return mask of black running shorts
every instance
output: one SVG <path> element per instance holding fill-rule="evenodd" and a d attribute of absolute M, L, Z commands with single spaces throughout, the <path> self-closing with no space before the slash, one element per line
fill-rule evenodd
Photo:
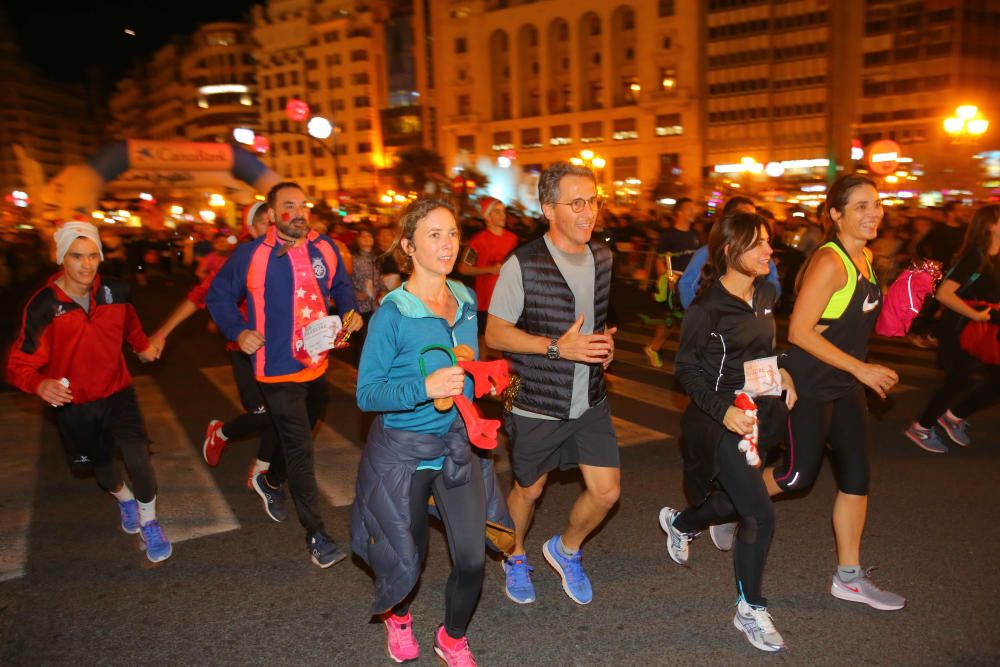
<path fill-rule="evenodd" d="M 82 468 L 99 467 L 111 463 L 116 445 L 120 448 L 137 445 L 146 446 L 150 443 L 139 408 L 134 387 L 130 386 L 104 398 L 81 404 L 68 404 L 56 409 L 56 420 L 61 442 L 72 468 Z"/>
<path fill-rule="evenodd" d="M 608 402 L 605 400 L 589 409 L 577 418 L 566 420 L 547 420 L 518 415 L 508 412 L 504 413 L 504 425 L 511 442 L 513 475 L 520 486 L 528 487 L 540 477 L 558 467 L 563 471 L 581 465 L 620 468 L 617 438 L 612 423 Z"/>

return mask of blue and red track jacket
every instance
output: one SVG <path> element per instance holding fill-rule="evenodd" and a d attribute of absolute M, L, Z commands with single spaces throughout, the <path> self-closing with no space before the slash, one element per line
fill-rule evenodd
<path fill-rule="evenodd" d="M 107 397 L 129 386 L 133 382 L 121 350 L 124 340 L 138 353 L 150 346 L 131 301 L 129 286 L 116 281 L 104 281 L 98 276 L 91 287 L 89 314 L 55 283 L 61 272 L 49 278 L 46 285 L 34 294 L 25 307 L 21 331 L 11 350 L 6 371 L 7 382 L 25 392 L 34 394 L 42 380 L 68 378 L 75 403 L 85 403 Z"/>
<path fill-rule="evenodd" d="M 317 364 L 307 367 L 295 358 L 293 350 L 294 327 L 293 304 L 294 281 L 290 257 L 277 254 L 283 244 L 272 225 L 266 234 L 251 242 L 237 247 L 212 282 L 205 300 L 205 304 L 224 337 L 236 342 L 241 332 L 250 328 L 264 335 L 265 343 L 252 357 L 257 380 L 263 382 L 306 382 L 322 375 L 327 367 L 326 356 Z M 310 261 L 321 292 L 327 303 L 333 299 L 341 316 L 357 308 L 352 285 L 335 244 L 326 236 L 311 231 L 306 238 Z M 240 312 L 239 303 L 246 299 L 246 315 Z"/>

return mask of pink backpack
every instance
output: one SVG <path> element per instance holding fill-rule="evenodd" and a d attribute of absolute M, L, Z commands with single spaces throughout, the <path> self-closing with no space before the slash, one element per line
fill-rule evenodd
<path fill-rule="evenodd" d="M 879 335 L 895 337 L 905 336 L 928 296 L 934 293 L 941 278 L 941 264 L 932 260 L 924 260 L 919 263 L 915 262 L 900 274 L 892 284 L 885 295 L 882 309 L 876 324 L 875 331 Z"/>

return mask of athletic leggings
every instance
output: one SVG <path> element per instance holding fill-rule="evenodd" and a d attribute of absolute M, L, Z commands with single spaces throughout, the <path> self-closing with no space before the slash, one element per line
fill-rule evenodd
<path fill-rule="evenodd" d="M 749 604 L 763 606 L 768 604 L 762 594 L 762 576 L 775 524 L 775 513 L 759 468 L 748 466 L 744 454 L 738 450 L 739 436 L 727 430 L 719 439 L 714 459 L 718 470 L 717 486 L 701 504 L 684 510 L 675 520 L 674 526 L 683 532 L 694 533 L 714 524 L 740 521 L 734 551 L 734 565 L 738 595 L 742 595 Z"/>
<path fill-rule="evenodd" d="M 472 476 L 469 482 L 456 488 L 446 488 L 441 470 L 420 470 L 414 473 L 411 484 L 410 501 L 410 531 L 418 550 L 422 565 L 426 558 L 428 542 L 428 502 L 432 494 L 443 523 L 453 566 L 446 586 L 444 627 L 449 636 L 456 639 L 464 637 L 481 593 L 485 563 L 485 499 L 481 468 L 476 457 L 472 455 L 470 464 Z M 392 611 L 401 617 L 406 614 L 416 593 L 416 586 Z"/>
<path fill-rule="evenodd" d="M 800 395 L 790 415 L 788 440 L 783 463 L 774 469 L 774 481 L 785 491 L 809 488 L 814 482 L 822 461 L 826 442 L 830 444 L 832 461 L 839 490 L 847 494 L 863 496 L 868 495 L 870 476 L 868 454 L 868 410 L 863 386 L 858 382 L 850 393 L 832 400 L 815 400 Z"/>
<path fill-rule="evenodd" d="M 238 440 L 259 434 L 260 440 L 257 457 L 260 461 L 270 462 L 278 443 L 278 436 L 264 396 L 255 378 L 251 360 L 245 353 L 231 350 L 229 353 L 231 366 L 241 402 L 245 412 L 224 424 L 222 431 L 229 440 Z"/>
<path fill-rule="evenodd" d="M 983 364 L 960 348 L 958 335 L 941 336 L 939 344 L 939 366 L 945 370 L 945 379 L 932 396 L 919 419 L 920 425 L 926 428 L 932 428 L 940 416 L 950 407 L 955 416 L 964 419 L 979 410 L 989 406 L 1000 400 L 1000 366 Z M 977 366 L 981 366 L 984 378 L 981 382 L 973 383 L 973 377 Z"/>

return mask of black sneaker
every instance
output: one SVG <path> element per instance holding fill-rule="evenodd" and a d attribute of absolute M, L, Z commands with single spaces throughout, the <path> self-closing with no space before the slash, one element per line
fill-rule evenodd
<path fill-rule="evenodd" d="M 276 489 L 269 486 L 266 481 L 265 473 L 259 473 L 253 479 L 253 488 L 262 500 L 265 511 L 271 519 L 277 522 L 281 522 L 288 516 L 284 506 L 285 498 L 282 486 Z"/>
<path fill-rule="evenodd" d="M 306 541 L 308 550 L 314 563 L 324 569 L 332 566 L 346 558 L 346 554 L 341 550 L 333 539 L 320 530 L 307 536 Z"/>

